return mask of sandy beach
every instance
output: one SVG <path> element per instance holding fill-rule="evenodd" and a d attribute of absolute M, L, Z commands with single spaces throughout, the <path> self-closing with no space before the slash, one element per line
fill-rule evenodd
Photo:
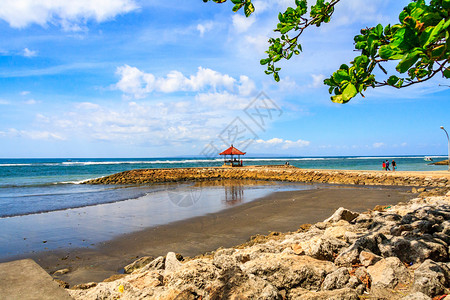
<path fill-rule="evenodd" d="M 36 254 L 31 257 L 51 274 L 55 271 L 68 268 L 71 272 L 55 277 L 67 282 L 72 285 L 94 281 L 99 282 L 111 276 L 122 272 L 123 267 L 140 257 L 165 255 L 170 250 L 181 254 L 186 257 L 191 257 L 222 247 L 231 247 L 248 241 L 250 237 L 259 234 L 266 235 L 273 231 L 285 232 L 295 231 L 303 224 L 321 221 L 333 213 L 337 208 L 342 207 L 361 212 L 372 208 L 378 205 L 391 205 L 410 199 L 413 194 L 405 192 L 410 188 L 398 187 L 371 187 L 323 186 L 313 190 L 278 192 L 254 201 L 215 213 L 166 225 L 149 228 L 135 233 L 124 235 L 110 241 L 99 244 L 95 247 L 71 250 L 61 250 Z"/>

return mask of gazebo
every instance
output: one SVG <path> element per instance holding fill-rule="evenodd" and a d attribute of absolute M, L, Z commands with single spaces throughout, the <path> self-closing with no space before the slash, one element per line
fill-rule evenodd
<path fill-rule="evenodd" d="M 241 151 L 237 149 L 232 145 L 229 148 L 219 154 L 220 155 L 224 155 L 224 165 L 228 165 L 232 167 L 242 167 L 242 161 L 240 158 L 241 155 L 245 155 L 246 153 Z M 230 155 L 230 159 L 228 161 L 227 159 L 227 155 Z M 237 159 L 232 157 L 236 155 L 239 157 Z"/>

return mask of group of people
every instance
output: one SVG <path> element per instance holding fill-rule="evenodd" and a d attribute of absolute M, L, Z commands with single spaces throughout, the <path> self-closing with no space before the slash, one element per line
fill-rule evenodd
<path fill-rule="evenodd" d="M 391 171 L 390 166 L 391 164 L 392 168 L 392 171 L 395 171 L 397 167 L 396 163 L 393 159 L 391 163 L 390 164 L 389 160 L 385 160 L 387 161 L 383 161 L 382 165 L 382 169 L 386 171 Z"/>

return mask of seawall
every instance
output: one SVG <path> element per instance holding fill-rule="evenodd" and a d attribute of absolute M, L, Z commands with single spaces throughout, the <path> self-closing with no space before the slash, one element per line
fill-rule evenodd
<path fill-rule="evenodd" d="M 445 187 L 450 188 L 450 172 L 443 171 L 429 172 L 414 172 L 398 171 L 394 172 L 378 171 L 322 170 L 300 169 L 295 167 L 265 166 L 251 166 L 253 167 L 231 168 L 216 167 L 204 168 L 182 168 L 160 169 L 142 169 L 127 171 L 83 182 L 86 184 L 144 184 L 170 182 L 195 181 L 203 180 L 232 179 L 269 180 L 280 181 L 339 184 L 366 185 L 420 186 L 421 187 Z"/>

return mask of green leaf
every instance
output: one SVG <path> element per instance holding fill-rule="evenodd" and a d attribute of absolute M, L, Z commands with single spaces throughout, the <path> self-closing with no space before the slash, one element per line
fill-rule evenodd
<path fill-rule="evenodd" d="M 450 78 L 450 68 L 446 68 L 443 72 L 443 76 L 447 78 Z"/>
<path fill-rule="evenodd" d="M 397 66 L 396 69 L 398 72 L 403 73 L 407 71 L 410 67 L 416 63 L 420 56 L 421 52 L 422 51 L 417 51 L 411 52 L 406 54 Z"/>
<path fill-rule="evenodd" d="M 243 7 L 241 6 L 245 6 L 244 5 L 243 3 L 239 3 L 235 5 L 232 10 L 234 12 L 236 12 Z"/>
<path fill-rule="evenodd" d="M 267 59 L 261 59 L 260 62 L 261 65 L 265 65 L 269 63 L 271 60 L 270 58 L 265 58 Z"/>
<path fill-rule="evenodd" d="M 387 81 L 388 85 L 394 86 L 398 81 L 399 79 L 397 76 L 393 75 L 392 76 L 391 75 Z"/>
<path fill-rule="evenodd" d="M 436 42 L 438 40 L 445 23 L 445 19 L 442 19 L 439 23 L 439 24 L 434 27 L 429 36 L 427 40 L 424 45 L 424 47 L 426 47 L 432 43 Z"/>
<path fill-rule="evenodd" d="M 279 74 L 278 73 L 274 73 L 273 76 L 274 76 L 274 80 L 277 82 L 281 81 L 280 80 Z"/>
<path fill-rule="evenodd" d="M 396 50 L 392 49 L 389 45 L 385 45 L 380 47 L 378 52 L 379 56 L 383 59 L 392 60 L 397 60 L 402 58 L 403 56 L 404 55 L 400 53 L 399 50 Z"/>
<path fill-rule="evenodd" d="M 348 83 L 348 84 L 344 90 L 342 94 L 342 99 L 346 102 L 355 97 L 357 93 L 357 89 L 356 88 L 352 83 Z"/>
<path fill-rule="evenodd" d="M 244 11 L 247 18 L 248 17 L 255 11 L 254 5 L 250 2 L 246 2 L 248 3 L 245 3 Z"/>

